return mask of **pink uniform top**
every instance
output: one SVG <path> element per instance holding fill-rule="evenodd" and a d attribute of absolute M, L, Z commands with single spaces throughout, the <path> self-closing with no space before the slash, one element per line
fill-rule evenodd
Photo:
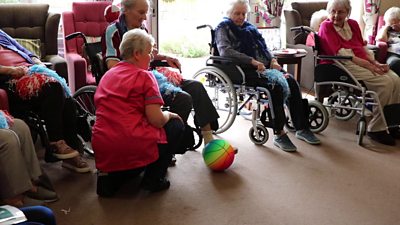
<path fill-rule="evenodd" d="M 96 121 L 93 128 L 92 141 L 92 146 L 95 153 L 95 157 L 96 167 L 103 172 L 109 172 L 132 169 L 145 166 L 155 161 L 158 157 L 158 143 L 166 143 L 166 136 L 163 128 L 156 128 L 149 123 L 145 115 L 145 105 L 150 104 L 156 104 L 163 105 L 163 101 L 155 78 L 151 72 L 141 69 L 132 64 L 121 61 L 103 76 L 96 91 L 94 99 L 96 108 Z"/>
<path fill-rule="evenodd" d="M 368 60 L 367 53 L 364 47 L 364 43 L 358 23 L 355 20 L 349 19 L 348 22 L 352 32 L 352 37 L 348 40 L 343 39 L 336 30 L 332 21 L 326 19 L 321 25 L 318 34 L 320 38 L 320 55 L 337 55 L 338 51 L 342 48 L 346 49 L 350 49 L 353 51 L 354 55 L 358 57 L 363 59 Z M 321 61 L 321 63 L 329 63 L 332 61 Z"/>

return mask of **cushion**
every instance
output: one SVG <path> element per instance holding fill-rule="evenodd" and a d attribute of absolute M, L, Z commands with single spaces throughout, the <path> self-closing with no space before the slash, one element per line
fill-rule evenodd
<path fill-rule="evenodd" d="M 41 43 L 40 39 L 23 39 L 15 38 L 15 40 L 29 51 L 40 58 L 41 58 Z"/>

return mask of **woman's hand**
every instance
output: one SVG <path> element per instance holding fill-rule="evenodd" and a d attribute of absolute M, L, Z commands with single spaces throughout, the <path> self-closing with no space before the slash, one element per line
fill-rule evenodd
<path fill-rule="evenodd" d="M 252 59 L 251 63 L 255 68 L 256 66 L 256 70 L 259 72 L 264 72 L 262 71 L 266 70 L 266 68 L 264 64 L 254 59 Z"/>
<path fill-rule="evenodd" d="M 7 71 L 6 74 L 11 76 L 12 77 L 17 79 L 23 76 L 27 73 L 28 69 L 27 67 L 23 66 L 9 66 L 11 67 L 7 67 Z"/>
<path fill-rule="evenodd" d="M 177 69 L 181 70 L 181 65 L 178 59 L 171 57 L 167 56 L 166 59 L 167 63 L 172 67 L 175 68 L 179 68 Z"/>
<path fill-rule="evenodd" d="M 34 64 L 44 66 L 45 68 L 45 64 L 38 58 L 34 56 L 35 57 L 31 57 L 31 58 L 34 63 Z"/>
<path fill-rule="evenodd" d="M 182 118 L 177 114 L 172 112 L 169 112 L 169 120 L 174 119 L 178 119 L 182 122 L 183 122 Z"/>
<path fill-rule="evenodd" d="M 272 58 L 271 61 L 270 69 L 271 67 L 271 69 L 275 69 L 280 71 L 282 70 L 282 66 L 277 62 L 276 58 Z"/>

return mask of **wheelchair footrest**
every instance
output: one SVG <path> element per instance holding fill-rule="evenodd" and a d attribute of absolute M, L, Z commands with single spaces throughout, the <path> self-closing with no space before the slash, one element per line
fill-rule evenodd
<path fill-rule="evenodd" d="M 400 125 L 400 104 L 392 104 L 390 105 L 386 105 L 383 109 L 385 117 L 387 124 L 387 126 L 391 126 Z"/>

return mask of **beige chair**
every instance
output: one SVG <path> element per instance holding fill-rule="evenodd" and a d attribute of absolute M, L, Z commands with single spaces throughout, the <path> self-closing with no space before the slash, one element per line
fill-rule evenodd
<path fill-rule="evenodd" d="M 67 68 L 66 60 L 58 55 L 58 31 L 60 19 L 60 14 L 49 12 L 49 4 L 15 3 L 11 4 L 0 4 L 0 29 L 1 29 L 12 37 L 18 39 L 30 40 L 37 41 L 40 49 L 39 53 L 43 62 L 47 62 L 51 63 L 51 68 L 55 70 L 59 75 L 63 77 L 68 81 Z"/>
<path fill-rule="evenodd" d="M 311 1 L 307 2 L 291 2 L 292 9 L 284 10 L 284 15 L 286 23 L 286 44 L 287 48 L 304 49 L 307 51 L 307 55 L 303 59 L 301 72 L 302 76 L 300 85 L 304 88 L 308 90 L 313 89 L 314 77 L 314 57 L 312 48 L 305 45 L 307 36 L 307 34 L 303 34 L 298 32 L 294 32 L 290 31 L 290 28 L 300 26 L 310 26 L 310 22 L 312 14 L 317 11 L 322 9 L 326 9 L 327 3 L 329 1 Z M 288 71 L 293 74 L 294 72 L 294 66 L 288 66 Z"/>

